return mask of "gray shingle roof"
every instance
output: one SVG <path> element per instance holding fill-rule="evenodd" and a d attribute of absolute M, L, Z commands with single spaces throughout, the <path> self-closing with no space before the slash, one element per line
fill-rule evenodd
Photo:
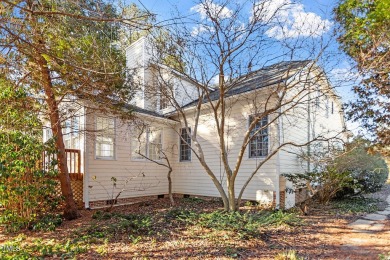
<path fill-rule="evenodd" d="M 224 96 L 227 97 L 247 92 L 269 86 L 284 82 L 288 79 L 295 75 L 299 70 L 303 68 L 311 62 L 313 62 L 309 60 L 305 60 L 301 61 L 287 61 L 281 62 L 271 65 L 250 73 L 234 80 L 235 84 L 230 88 Z M 163 115 L 156 112 L 145 109 L 140 108 L 136 106 L 128 104 L 126 107 L 136 112 L 153 116 L 161 118 L 169 118 L 169 114 L 167 115 Z M 220 92 L 217 88 L 209 94 L 210 100 L 205 98 L 203 102 L 207 102 L 216 100 L 219 98 Z M 194 106 L 198 103 L 198 99 L 183 106 L 183 108 Z"/>
<path fill-rule="evenodd" d="M 127 105 L 126 103 L 125 108 L 135 112 L 152 116 L 162 118 L 169 118 L 166 116 L 153 111 L 141 108 L 134 105 L 128 104 Z"/>
<path fill-rule="evenodd" d="M 271 65 L 250 73 L 239 78 L 234 80 L 234 85 L 226 92 L 225 97 L 227 97 L 251 91 L 257 89 L 277 84 L 285 81 L 293 76 L 297 73 L 297 70 L 301 69 L 311 62 L 310 60 L 304 60 L 302 61 L 287 61 L 281 62 Z M 205 98 L 204 101 L 205 102 L 213 101 L 218 99 L 220 95 L 219 88 L 209 94 L 209 98 Z M 198 103 L 198 100 L 195 100 L 182 107 L 190 107 Z"/>

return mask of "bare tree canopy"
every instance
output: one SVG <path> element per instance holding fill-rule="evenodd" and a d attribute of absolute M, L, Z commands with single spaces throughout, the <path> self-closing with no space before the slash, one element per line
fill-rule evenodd
<path fill-rule="evenodd" d="M 342 137 L 343 128 L 330 134 L 311 133 L 310 126 L 314 121 L 311 117 L 315 99 L 329 97 L 337 99 L 336 94 L 329 84 L 323 70 L 317 65 L 325 62 L 324 52 L 329 40 L 322 37 L 323 33 L 329 31 L 330 23 L 327 19 L 314 24 L 306 24 L 303 19 L 299 28 L 293 28 L 283 20 L 294 5 L 289 1 L 283 1 L 277 4 L 272 1 L 247 1 L 243 4 L 228 0 L 220 1 L 201 0 L 191 9 L 199 15 L 180 20 L 168 30 L 171 38 L 164 48 L 153 48 L 159 50 L 150 60 L 153 72 L 158 79 L 148 86 L 149 96 L 158 92 L 162 99 L 172 107 L 171 117 L 179 121 L 182 129 L 175 129 L 183 144 L 189 146 L 191 150 L 220 193 L 224 203 L 225 210 L 237 210 L 246 187 L 267 162 L 287 147 L 303 148 L 310 151 L 310 144 L 319 141 L 328 142 Z M 237 178 L 241 176 L 240 172 L 249 146 L 255 138 L 268 141 L 268 128 L 276 132 L 281 119 L 290 115 L 299 117 L 308 129 L 307 139 L 299 141 L 278 139 L 278 134 L 273 135 L 272 146 L 264 152 L 260 151 L 262 159 L 253 167 L 237 193 L 235 186 Z M 201 125 L 206 123 L 215 131 L 220 159 L 226 179 L 222 180 L 218 177 L 206 155 L 202 136 L 199 134 Z M 245 118 L 250 121 L 247 129 L 239 134 L 239 150 L 231 149 L 234 124 L 234 115 L 237 105 L 248 108 L 249 115 Z M 185 64 L 184 68 L 174 70 L 165 65 L 160 58 L 165 55 L 171 58 L 181 57 L 175 64 Z M 191 83 L 195 88 L 183 84 L 178 87 L 178 78 Z M 183 104 L 183 95 L 188 97 L 191 103 Z M 181 92 L 179 96 L 177 87 Z M 339 120 L 343 121 L 341 114 Z"/>

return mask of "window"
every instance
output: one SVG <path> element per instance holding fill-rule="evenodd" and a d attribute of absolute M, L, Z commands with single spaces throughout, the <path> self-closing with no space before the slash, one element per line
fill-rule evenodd
<path fill-rule="evenodd" d="M 268 155 L 268 126 L 267 128 L 268 122 L 268 116 L 265 116 L 256 124 L 254 128 L 251 132 L 251 137 L 249 145 L 249 158 L 254 158 L 263 157 Z M 249 119 L 249 123 L 250 123 L 254 120 L 254 116 L 250 116 Z"/>
<path fill-rule="evenodd" d="M 159 101 L 159 109 L 162 110 L 168 108 L 170 105 L 169 98 L 172 94 L 173 93 L 173 89 L 171 87 L 165 86 L 160 86 Z"/>
<path fill-rule="evenodd" d="M 315 98 L 315 107 L 318 108 L 320 107 L 320 100 L 321 92 L 318 90 L 317 90 Z"/>
<path fill-rule="evenodd" d="M 190 128 L 186 129 L 187 128 L 182 128 L 180 134 L 180 161 L 191 161 L 191 135 L 190 137 L 191 130 Z"/>
<path fill-rule="evenodd" d="M 65 120 L 62 130 L 64 140 L 65 148 L 70 149 L 79 149 L 80 146 L 79 141 L 79 120 L 80 122 L 79 116 L 75 115 Z"/>
<path fill-rule="evenodd" d="M 332 100 L 331 105 L 331 114 L 334 114 L 334 103 Z"/>
<path fill-rule="evenodd" d="M 96 158 L 105 159 L 114 159 L 115 141 L 115 119 L 113 118 L 100 117 L 96 117 L 96 141 L 95 154 Z"/>
<path fill-rule="evenodd" d="M 162 110 L 166 108 L 168 108 L 169 104 L 169 101 L 167 97 L 162 93 L 160 95 L 160 110 Z"/>
<path fill-rule="evenodd" d="M 160 129 L 145 126 L 140 128 L 135 127 L 134 134 L 132 140 L 132 159 L 138 160 L 142 160 L 146 157 L 152 160 L 161 160 L 162 142 L 162 130 Z"/>
<path fill-rule="evenodd" d="M 52 130 L 49 128 L 48 128 L 46 129 L 45 130 L 44 138 L 45 142 L 46 142 L 52 138 L 53 137 Z"/>
<path fill-rule="evenodd" d="M 161 129 L 154 129 L 150 128 L 148 132 L 148 157 L 153 160 L 159 160 L 161 159 L 162 141 L 162 133 Z"/>

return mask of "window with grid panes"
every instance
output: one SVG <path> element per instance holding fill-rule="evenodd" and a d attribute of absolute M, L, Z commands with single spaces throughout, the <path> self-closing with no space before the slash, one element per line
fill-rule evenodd
<path fill-rule="evenodd" d="M 180 161 L 191 161 L 191 138 L 190 136 L 191 130 L 190 128 L 186 129 L 187 128 L 183 128 L 181 129 L 180 146 Z"/>
<path fill-rule="evenodd" d="M 267 128 L 268 120 L 268 116 L 264 116 L 266 117 L 261 118 L 254 128 L 251 132 L 251 137 L 249 145 L 249 158 L 256 158 L 263 157 L 268 155 L 268 126 Z M 249 119 L 249 123 L 250 123 L 254 120 L 254 116 L 250 116 Z"/>
<path fill-rule="evenodd" d="M 100 117 L 96 117 L 96 135 L 95 154 L 96 158 L 103 159 L 114 159 L 115 143 L 115 118 Z"/>
<path fill-rule="evenodd" d="M 162 143 L 162 133 L 161 129 L 149 128 L 148 131 L 148 155 L 150 159 L 155 160 L 159 160 L 161 159 Z"/>

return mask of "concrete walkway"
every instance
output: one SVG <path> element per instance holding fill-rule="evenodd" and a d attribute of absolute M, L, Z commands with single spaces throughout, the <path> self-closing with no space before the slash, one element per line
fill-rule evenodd
<path fill-rule="evenodd" d="M 351 223 L 347 226 L 352 229 L 353 232 L 357 232 L 370 233 L 381 231 L 383 230 L 385 226 L 382 222 L 390 217 L 390 196 L 388 196 L 386 200 L 388 204 L 388 206 L 385 210 L 370 214 L 367 215 L 362 217 L 354 222 Z"/>

